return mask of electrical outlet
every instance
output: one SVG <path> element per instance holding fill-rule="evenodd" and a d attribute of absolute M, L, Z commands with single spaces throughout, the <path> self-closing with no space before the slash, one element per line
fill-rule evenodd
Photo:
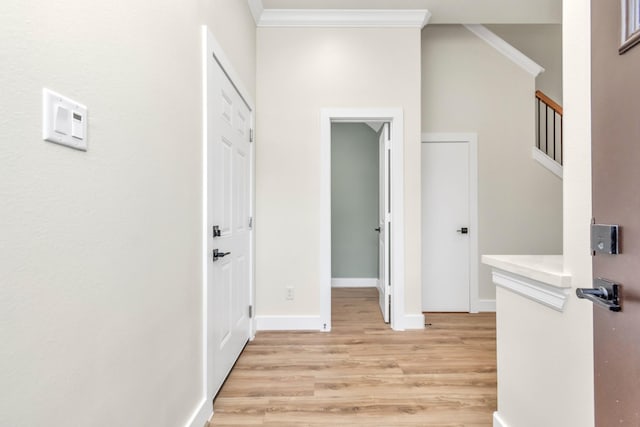
<path fill-rule="evenodd" d="M 294 300 L 294 288 L 292 287 L 287 287 L 286 290 L 286 300 Z"/>

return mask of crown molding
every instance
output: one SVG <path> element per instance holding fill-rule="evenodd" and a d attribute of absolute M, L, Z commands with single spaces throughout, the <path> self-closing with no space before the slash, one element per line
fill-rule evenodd
<path fill-rule="evenodd" d="M 402 28 L 423 28 L 429 21 L 431 14 L 428 10 L 405 10 L 395 9 L 385 10 L 363 9 L 311 9 L 307 10 L 301 9 L 267 9 L 262 11 L 260 18 L 257 22 L 258 27 L 379 27 Z"/>
<path fill-rule="evenodd" d="M 545 71 L 545 69 L 500 37 L 482 25 L 476 24 L 464 24 L 464 27 L 484 41 L 513 62 L 522 68 L 534 77 L 536 77 L 540 74 Z"/>
<path fill-rule="evenodd" d="M 248 0 L 248 5 L 252 15 L 256 24 L 257 25 L 260 21 L 262 15 L 264 11 L 263 1 L 261 0 Z"/>

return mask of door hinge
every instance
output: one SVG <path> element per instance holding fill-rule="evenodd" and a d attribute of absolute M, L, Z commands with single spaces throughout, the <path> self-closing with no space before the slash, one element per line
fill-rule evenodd
<path fill-rule="evenodd" d="M 252 229 L 253 227 L 253 217 L 249 217 L 248 226 L 249 229 Z"/>
<path fill-rule="evenodd" d="M 253 129 L 248 130 L 250 131 L 250 137 L 249 141 L 252 142 L 254 141 L 254 133 Z"/>
<path fill-rule="evenodd" d="M 249 318 L 252 318 L 253 316 L 253 308 L 251 304 L 249 307 Z"/>

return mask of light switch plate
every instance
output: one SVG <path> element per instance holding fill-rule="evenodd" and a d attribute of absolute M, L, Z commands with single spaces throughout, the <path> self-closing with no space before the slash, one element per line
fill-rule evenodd
<path fill-rule="evenodd" d="M 77 102 L 45 88 L 43 91 L 43 138 L 44 140 L 66 146 L 83 151 L 87 151 L 87 107 Z"/>

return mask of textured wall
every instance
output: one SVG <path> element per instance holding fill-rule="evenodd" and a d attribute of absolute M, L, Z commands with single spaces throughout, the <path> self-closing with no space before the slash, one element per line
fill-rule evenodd
<path fill-rule="evenodd" d="M 178 426 L 186 423 L 203 399 L 202 342 L 201 166 L 202 134 L 201 111 L 201 24 L 210 24 L 250 89 L 255 87 L 255 27 L 245 2 L 214 1 L 210 2 L 163 0 L 152 2 L 138 0 L 103 2 L 8 0 L 0 14 L 0 198 L 0 382 L 4 388 L 0 402 L 0 426 Z M 89 106 L 87 153 L 41 141 L 41 99 L 43 86 L 61 93 Z"/>

